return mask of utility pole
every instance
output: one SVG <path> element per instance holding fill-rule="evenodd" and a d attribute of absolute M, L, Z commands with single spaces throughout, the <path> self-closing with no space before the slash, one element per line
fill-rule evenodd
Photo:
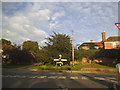
<path fill-rule="evenodd" d="M 74 68 L 74 30 L 72 30 L 72 65 Z"/>

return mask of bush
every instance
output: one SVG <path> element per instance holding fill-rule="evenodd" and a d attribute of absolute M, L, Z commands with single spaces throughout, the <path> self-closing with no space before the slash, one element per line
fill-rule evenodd
<path fill-rule="evenodd" d="M 91 49 L 89 50 L 75 50 L 75 59 L 81 61 L 83 57 L 84 57 L 88 58 L 92 60 L 94 57 L 100 50 L 95 49 Z"/>
<path fill-rule="evenodd" d="M 104 49 L 102 50 L 101 50 L 94 55 L 95 58 L 99 58 L 103 57 L 107 58 L 120 59 L 120 49 Z"/>
<path fill-rule="evenodd" d="M 36 61 L 35 60 L 35 59 L 32 55 L 32 54 L 25 50 L 21 50 L 17 48 L 15 48 L 11 50 L 9 54 L 9 58 L 11 59 L 11 64 L 30 64 Z"/>

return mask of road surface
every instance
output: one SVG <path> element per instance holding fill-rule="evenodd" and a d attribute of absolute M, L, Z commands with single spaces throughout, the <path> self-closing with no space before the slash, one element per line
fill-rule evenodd
<path fill-rule="evenodd" d="M 66 72 L 52 71 L 33 71 L 22 69 L 6 69 L 4 68 L 2 72 L 2 75 L 0 75 L 2 78 L 2 88 L 112 88 L 113 84 L 114 83 L 116 82 L 115 77 L 115 73 L 70 73 Z"/>

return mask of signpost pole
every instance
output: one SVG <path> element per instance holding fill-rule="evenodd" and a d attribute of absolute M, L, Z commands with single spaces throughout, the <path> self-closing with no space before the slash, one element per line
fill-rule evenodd
<path fill-rule="evenodd" d="M 74 68 L 74 30 L 72 30 L 72 65 Z"/>

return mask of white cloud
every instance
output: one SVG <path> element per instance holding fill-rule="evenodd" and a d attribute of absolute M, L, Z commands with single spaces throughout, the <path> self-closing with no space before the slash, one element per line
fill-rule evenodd
<path fill-rule="evenodd" d="M 49 25 L 50 29 L 54 29 L 60 26 L 59 22 L 55 21 L 56 22 L 51 22 Z"/>
<path fill-rule="evenodd" d="M 35 4 L 34 3 L 32 8 L 31 6 L 31 9 L 27 7 L 22 11 L 18 11 L 14 12 L 15 13 L 11 16 L 8 16 L 3 13 L 3 35 L 2 33 L 3 38 L 9 39 L 10 40 L 15 43 L 21 44 L 23 41 L 30 40 L 38 41 L 39 44 L 43 44 L 44 43 L 40 43 L 45 40 L 46 37 L 48 37 L 48 35 L 44 30 L 39 27 L 39 25 L 44 24 L 48 24 L 48 20 L 50 19 L 50 10 L 48 9 L 39 10 L 39 5 Z M 29 10 L 29 12 L 27 11 L 26 13 L 26 10 Z"/>
<path fill-rule="evenodd" d="M 63 11 L 59 11 L 61 12 L 57 12 L 52 16 L 52 20 L 55 20 L 63 16 L 65 16 L 65 12 Z"/>
<path fill-rule="evenodd" d="M 53 33 L 50 31 L 57 30 L 60 32 L 72 35 L 71 34 L 70 30 L 73 29 L 75 30 L 75 43 L 79 43 L 80 41 L 84 42 L 85 41 L 89 41 L 89 39 L 92 39 L 96 41 L 99 41 L 101 36 L 100 35 L 102 31 L 106 30 L 106 32 L 108 36 L 113 35 L 115 35 L 117 31 L 116 27 L 114 25 L 115 21 L 116 23 L 118 19 L 118 10 L 117 3 L 107 2 L 109 3 L 103 2 L 100 3 L 96 2 L 85 2 L 87 3 L 82 2 L 78 3 L 78 2 L 55 3 L 46 3 L 40 2 L 42 3 L 28 3 L 24 4 L 25 6 L 25 8 L 19 9 L 20 10 L 16 11 L 15 7 L 22 5 L 20 3 L 19 5 L 10 7 L 11 6 L 5 5 L 4 4 L 4 8 L 6 6 L 6 10 L 4 10 L 4 14 L 6 11 L 11 14 L 12 11 L 13 15 L 7 16 L 8 15 L 3 15 L 4 20 L 3 27 L 4 33 L 4 37 L 7 37 L 14 41 L 18 42 L 22 42 L 22 41 L 31 39 L 32 40 L 37 40 L 42 44 L 44 44 L 44 38 L 48 36 L 48 35 L 45 31 L 49 32 L 47 33 Z M 13 38 L 16 37 L 18 38 Z"/>
<path fill-rule="evenodd" d="M 61 24 L 60 23 L 61 20 L 58 20 L 62 17 L 65 16 L 65 11 L 59 11 L 55 13 L 54 13 L 51 18 L 51 20 L 49 24 L 50 29 L 54 29 L 59 28 Z"/>

